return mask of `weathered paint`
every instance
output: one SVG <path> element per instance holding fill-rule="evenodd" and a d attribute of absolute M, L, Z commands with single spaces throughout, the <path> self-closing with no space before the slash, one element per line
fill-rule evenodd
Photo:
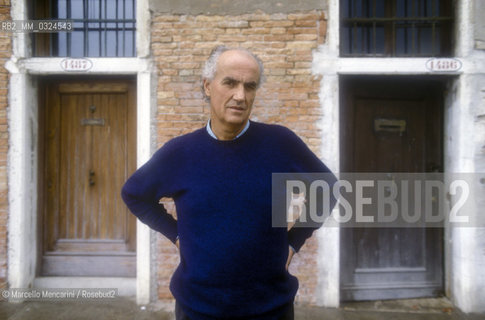
<path fill-rule="evenodd" d="M 485 50 L 485 20 L 482 18 L 485 17 L 485 1 L 476 1 L 475 3 L 474 14 L 474 22 L 475 48 L 478 49 Z"/>
<path fill-rule="evenodd" d="M 327 1 L 317 0 L 283 0 L 277 1 L 273 0 L 269 1 L 252 0 L 242 1 L 210 0 L 168 0 L 162 1 L 154 0 L 150 0 L 150 9 L 155 12 L 160 13 L 191 15 L 203 14 L 208 15 L 236 15 L 253 12 L 259 10 L 269 14 L 276 13 L 286 13 L 318 9 L 326 9 L 326 5 Z"/>

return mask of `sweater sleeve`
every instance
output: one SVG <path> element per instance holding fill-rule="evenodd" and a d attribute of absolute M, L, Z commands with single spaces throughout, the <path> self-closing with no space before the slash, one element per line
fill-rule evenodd
<path fill-rule="evenodd" d="M 308 186 L 315 177 L 314 173 L 317 174 L 324 173 L 324 175 L 318 175 L 319 180 L 322 176 L 329 186 L 331 190 L 336 181 L 336 178 L 330 170 L 308 147 L 296 134 L 292 133 L 293 137 L 290 145 L 291 153 L 297 173 L 305 173 L 305 182 Z M 324 223 L 320 222 L 311 221 L 304 223 L 297 221 L 293 228 L 288 233 L 288 240 L 291 247 L 297 252 L 301 249 L 307 239 L 311 237 L 314 231 L 321 227 Z M 317 215 L 325 217 L 329 215 L 336 203 L 336 199 L 331 191 L 330 196 L 330 202 L 328 206 L 329 212 L 317 212 Z M 308 194 L 306 194 L 307 203 L 308 205 Z M 319 208 L 323 208 L 325 206 L 316 206 Z"/>
<path fill-rule="evenodd" d="M 168 158 L 169 153 L 165 145 L 144 165 L 135 172 L 125 183 L 121 191 L 122 198 L 131 212 L 141 221 L 154 230 L 160 232 L 171 241 L 175 244 L 177 237 L 177 223 L 173 216 L 168 213 L 163 205 L 159 202 L 162 197 L 172 197 L 173 195 L 169 188 L 171 184 L 171 178 L 173 170 L 171 162 Z"/>

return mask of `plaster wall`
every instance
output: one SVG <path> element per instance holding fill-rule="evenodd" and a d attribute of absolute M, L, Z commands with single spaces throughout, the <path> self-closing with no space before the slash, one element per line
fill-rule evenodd
<path fill-rule="evenodd" d="M 483 224 L 483 204 L 485 203 L 483 174 L 485 167 L 485 68 L 485 53 L 479 49 L 484 49 L 485 30 L 483 18 L 485 6 L 482 0 L 460 1 L 456 8 L 456 56 L 464 61 L 469 65 L 455 82 L 448 93 L 448 102 L 445 112 L 445 164 L 446 172 L 459 173 L 471 173 L 475 174 L 472 198 L 472 209 L 466 214 L 482 219 L 481 224 L 464 228 L 457 228 L 448 226 L 445 240 L 447 288 L 447 292 L 457 307 L 466 312 L 485 312 L 485 290 L 485 276 L 483 272 L 485 265 L 485 229 L 478 226 Z"/>
<path fill-rule="evenodd" d="M 339 126 L 339 80 L 336 68 L 331 67 L 327 70 L 321 70 L 326 60 L 337 60 L 339 43 L 339 1 L 328 1 L 327 41 L 313 51 L 312 68 L 312 74 L 323 77 L 320 84 L 319 96 L 320 106 L 324 109 L 324 114 L 319 123 L 322 134 L 322 138 L 320 148 L 323 160 L 333 172 L 338 173 L 340 169 Z M 340 303 L 340 229 L 336 227 L 329 227 L 325 224 L 317 232 L 319 247 L 317 254 L 318 270 L 316 298 L 316 305 L 330 307 L 338 307 Z"/>
<path fill-rule="evenodd" d="M 458 307 L 465 312 L 485 312 L 485 307 L 483 303 L 485 296 L 483 289 L 485 285 L 485 276 L 482 271 L 485 267 L 485 229 L 478 226 L 483 226 L 483 206 L 485 202 L 483 178 L 484 174 L 485 126 L 484 116 L 485 112 L 485 74 L 464 74 L 457 80 L 450 93 L 454 98 L 452 103 L 446 108 L 445 147 L 445 165 L 449 173 L 474 173 L 474 183 L 470 197 L 472 202 L 471 209 L 466 215 L 478 217 L 481 224 L 474 226 L 459 228 L 449 226 L 448 235 L 446 244 L 448 256 L 447 284 L 447 292 Z"/>
<path fill-rule="evenodd" d="M 26 287 L 32 283 L 35 273 L 35 264 L 37 256 L 37 216 L 22 213 L 36 212 L 37 206 L 37 198 L 36 194 L 37 178 L 36 174 L 37 166 L 37 143 L 36 139 L 37 119 L 37 112 L 36 103 L 33 104 L 35 93 L 28 77 L 19 73 L 12 73 L 10 82 L 12 87 L 16 87 L 20 90 L 10 90 L 9 95 L 10 107 L 9 111 L 10 131 L 10 148 L 8 157 L 9 167 L 9 230 L 8 253 L 8 279 L 9 287 L 16 288 Z"/>
<path fill-rule="evenodd" d="M 28 53 L 25 34 L 14 34 L 12 41 L 12 56 L 5 66 L 10 73 L 8 121 L 9 125 L 8 179 L 9 218 L 8 247 L 8 258 L 7 275 L 9 287 L 18 288 L 28 287 L 32 282 L 35 274 L 35 266 L 37 250 L 37 217 L 36 213 L 37 207 L 37 143 L 36 139 L 37 121 L 37 105 L 35 99 L 36 95 L 30 78 L 22 72 L 15 64 L 19 57 L 24 56 Z M 26 19 L 26 13 L 24 2 L 12 2 L 11 9 L 11 19 Z"/>
<path fill-rule="evenodd" d="M 485 20 L 482 18 L 485 17 L 485 2 L 483 1 L 476 1 L 475 3 L 474 16 L 474 21 L 475 29 L 474 34 L 475 44 L 475 48 L 478 49 L 485 50 Z"/>

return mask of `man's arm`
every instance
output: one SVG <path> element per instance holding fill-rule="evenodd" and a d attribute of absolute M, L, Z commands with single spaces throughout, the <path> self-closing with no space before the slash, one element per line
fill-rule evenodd
<path fill-rule="evenodd" d="M 320 179 L 324 179 L 330 188 L 330 191 L 337 180 L 330 170 L 308 147 L 297 135 L 291 132 L 288 143 L 291 147 L 289 149 L 290 157 L 294 160 L 295 172 L 298 176 L 305 184 L 309 185 L 315 178 Z M 323 225 L 323 221 L 308 221 L 304 223 L 297 219 L 292 227 L 288 232 L 288 240 L 290 245 L 294 251 L 291 257 L 291 259 L 294 253 L 298 252 L 308 238 L 312 236 L 313 232 Z M 330 192 L 329 202 L 327 206 L 316 205 L 317 209 L 316 215 L 320 217 L 328 217 L 336 203 L 336 198 Z M 308 193 L 304 200 L 308 210 Z M 323 212 L 324 207 L 330 212 Z M 299 216 L 304 213 L 299 211 Z"/>
<path fill-rule="evenodd" d="M 154 230 L 161 233 L 174 243 L 176 242 L 178 233 L 176 220 L 166 210 L 163 204 L 159 203 L 162 197 L 172 197 L 170 186 L 173 179 L 173 169 L 170 160 L 167 155 L 167 150 L 162 148 L 144 165 L 135 172 L 126 182 L 122 189 L 122 197 L 127 206 L 134 215 L 144 223 Z"/>

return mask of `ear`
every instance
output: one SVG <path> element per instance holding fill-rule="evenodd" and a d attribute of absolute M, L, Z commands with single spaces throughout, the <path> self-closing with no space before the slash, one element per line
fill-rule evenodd
<path fill-rule="evenodd" d="M 210 81 L 208 79 L 204 79 L 203 81 L 203 85 L 204 91 L 207 97 L 210 97 Z"/>

